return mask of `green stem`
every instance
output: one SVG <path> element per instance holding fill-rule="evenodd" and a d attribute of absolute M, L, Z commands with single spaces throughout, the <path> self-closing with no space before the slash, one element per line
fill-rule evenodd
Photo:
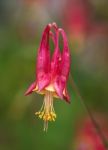
<path fill-rule="evenodd" d="M 78 88 L 74 81 L 74 80 L 71 74 L 70 75 L 70 80 L 72 87 L 76 93 L 80 100 L 83 106 L 88 114 L 91 121 L 94 127 L 97 132 L 97 133 L 99 136 L 106 150 L 108 150 L 108 142 L 100 128 L 94 117 L 91 112 L 88 106 L 85 102 L 81 94 L 80 93 Z"/>

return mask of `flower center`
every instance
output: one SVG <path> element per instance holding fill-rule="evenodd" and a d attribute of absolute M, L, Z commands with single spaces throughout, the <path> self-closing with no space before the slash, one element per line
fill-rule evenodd
<path fill-rule="evenodd" d="M 40 119 L 43 119 L 44 121 L 44 131 L 47 131 L 48 127 L 48 121 L 55 121 L 56 117 L 55 111 L 53 105 L 53 92 L 49 91 L 46 91 L 44 99 L 43 104 L 41 108 L 38 112 L 35 113 L 35 115 L 38 115 Z"/>

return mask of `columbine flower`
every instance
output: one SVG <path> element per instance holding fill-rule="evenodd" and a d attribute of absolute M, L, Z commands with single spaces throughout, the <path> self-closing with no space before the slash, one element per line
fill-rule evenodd
<path fill-rule="evenodd" d="M 44 94 L 44 101 L 42 106 L 40 110 L 34 114 L 40 116 L 38 117 L 44 120 L 44 130 L 47 131 L 48 125 L 48 121 L 55 121 L 56 117 L 56 114 L 53 105 L 53 97 L 63 99 L 68 102 L 70 102 L 69 99 L 69 94 L 68 96 L 66 85 L 68 78 L 70 67 L 70 52 L 68 46 L 67 38 L 65 33 L 63 29 L 56 27 L 58 26 L 54 23 L 52 24 L 48 24 L 45 28 L 42 37 L 39 49 L 38 48 L 38 53 L 36 67 L 36 81 L 33 82 L 26 92 L 25 95 L 31 94 L 32 92 L 36 92 L 40 94 Z M 49 40 L 50 36 L 51 37 L 55 45 L 54 52 L 51 59 L 50 53 Z M 64 44 L 62 52 L 60 51 L 59 46 L 59 34 L 61 34 L 62 35 L 63 43 Z M 51 30 L 53 28 L 55 32 L 54 34 Z"/>

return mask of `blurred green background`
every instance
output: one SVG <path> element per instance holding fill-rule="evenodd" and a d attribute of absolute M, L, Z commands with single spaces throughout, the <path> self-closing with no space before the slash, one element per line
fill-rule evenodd
<path fill-rule="evenodd" d="M 67 34 L 72 57 L 71 72 L 84 100 L 91 110 L 94 117 L 98 120 L 103 119 L 104 126 L 100 120 L 99 124 L 104 131 L 104 129 L 108 133 L 108 85 L 108 0 L 99 0 L 95 1 L 91 0 L 43 0 L 1 0 L 0 3 L 0 86 L 0 150 L 41 150 L 43 149 L 48 150 L 52 149 L 60 150 L 58 149 L 67 150 L 79 150 L 78 145 L 80 146 L 77 140 L 79 130 L 81 130 L 81 125 L 88 115 L 77 96 L 75 92 L 72 88 L 70 82 L 68 84 L 68 88 L 71 98 L 71 105 L 67 104 L 63 101 L 59 100 L 55 100 L 54 103 L 55 110 L 57 114 L 57 120 L 53 123 L 49 123 L 49 128 L 47 133 L 43 133 L 43 122 L 33 114 L 40 109 L 43 100 L 43 96 L 34 93 L 27 97 L 23 95 L 30 84 L 35 78 L 35 68 L 36 56 L 43 28 L 48 22 L 56 22 L 58 26 L 63 27 Z M 90 150 L 86 148 L 80 150 Z"/>

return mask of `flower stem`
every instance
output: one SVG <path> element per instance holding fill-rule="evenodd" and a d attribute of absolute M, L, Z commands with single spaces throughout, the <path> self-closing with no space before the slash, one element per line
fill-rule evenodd
<path fill-rule="evenodd" d="M 108 150 L 108 142 L 102 131 L 99 126 L 97 122 L 91 112 L 88 106 L 85 102 L 81 94 L 80 93 L 78 88 L 75 82 L 74 81 L 74 80 L 71 74 L 70 75 L 70 79 L 71 85 L 74 90 L 76 93 L 76 94 L 79 98 L 83 106 L 88 114 L 91 121 L 94 127 L 102 142 L 105 148 L 105 150 Z"/>

